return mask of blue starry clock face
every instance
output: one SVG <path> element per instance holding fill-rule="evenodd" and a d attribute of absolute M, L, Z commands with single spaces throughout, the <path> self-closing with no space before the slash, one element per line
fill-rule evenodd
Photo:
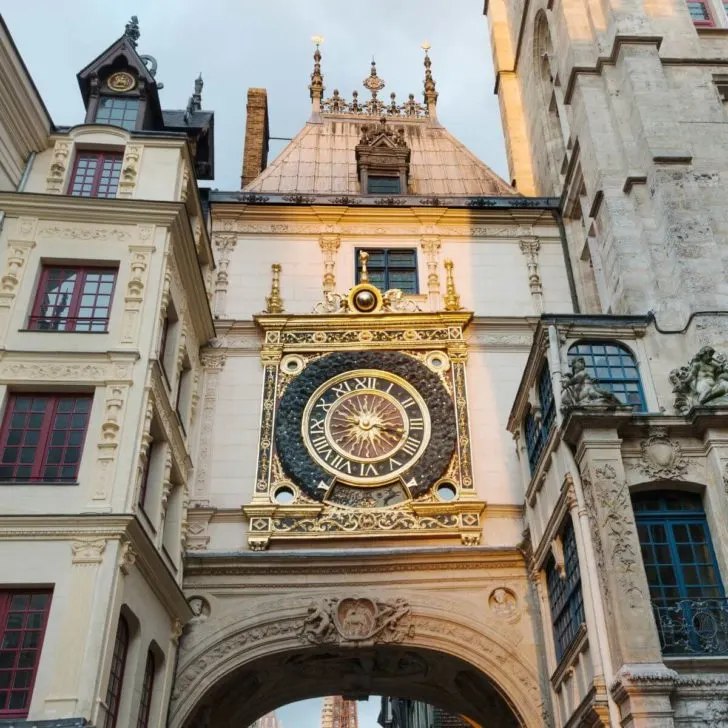
<path fill-rule="evenodd" d="M 416 358 L 401 352 L 334 352 L 311 362 L 292 378 L 278 402 L 275 427 L 276 452 L 287 477 L 316 501 L 324 500 L 333 488 L 374 489 L 395 484 L 407 498 L 424 495 L 445 472 L 452 459 L 457 443 L 457 426 L 452 398 L 439 375 Z"/>
<path fill-rule="evenodd" d="M 400 377 L 389 372 L 375 369 L 359 369 L 340 374 L 321 385 L 311 396 L 305 408 L 302 420 L 302 434 L 307 448 L 313 459 L 327 472 L 348 483 L 373 486 L 393 480 L 410 469 L 422 455 L 430 438 L 430 418 L 428 409 L 417 389 Z"/>

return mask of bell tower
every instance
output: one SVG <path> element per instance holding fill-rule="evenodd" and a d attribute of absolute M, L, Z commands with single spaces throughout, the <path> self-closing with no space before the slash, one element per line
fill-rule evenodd
<path fill-rule="evenodd" d="M 726 274 L 724 207 L 728 153 L 726 145 L 725 69 L 717 59 L 726 57 L 728 19 L 723 2 L 590 0 L 486 0 L 485 9 L 489 22 L 511 177 L 523 195 L 561 196 L 563 218 L 583 313 L 630 314 L 654 312 L 659 323 L 670 328 L 682 328 L 692 312 L 725 309 L 728 302 L 728 282 Z"/>

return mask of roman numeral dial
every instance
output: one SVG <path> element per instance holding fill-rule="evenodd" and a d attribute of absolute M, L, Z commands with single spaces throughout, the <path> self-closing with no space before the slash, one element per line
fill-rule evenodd
<path fill-rule="evenodd" d="M 355 370 L 336 376 L 318 388 L 307 402 L 302 421 L 302 434 L 307 449 L 313 459 L 325 470 L 343 481 L 359 485 L 376 485 L 393 480 L 411 468 L 423 454 L 430 437 L 430 416 L 424 401 L 416 389 L 402 378 L 384 371 L 372 370 Z"/>

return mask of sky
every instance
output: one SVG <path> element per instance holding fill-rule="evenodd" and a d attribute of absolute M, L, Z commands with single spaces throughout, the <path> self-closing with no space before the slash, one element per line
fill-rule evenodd
<path fill-rule="evenodd" d="M 433 75 L 439 93 L 438 118 L 458 139 L 506 180 L 507 170 L 486 22 L 482 0 L 283 0 L 31 0 L 0 0 L 0 11 L 56 125 L 81 124 L 85 115 L 75 75 L 121 35 L 131 14 L 138 15 L 141 31 L 138 52 L 154 56 L 158 63 L 157 79 L 166 86 L 160 93 L 163 108 L 185 108 L 198 73 L 203 72 L 203 108 L 215 111 L 216 179 L 203 184 L 226 190 L 238 189 L 244 140 L 246 92 L 249 87 L 267 88 L 271 136 L 292 137 L 303 127 L 310 113 L 308 86 L 312 69 L 313 35 L 323 36 L 322 59 L 326 98 L 337 88 L 349 100 L 354 88 L 365 98 L 361 82 L 368 74 L 372 57 L 376 58 L 378 74 L 387 84 L 381 96 L 387 101 L 394 90 L 401 104 L 411 92 L 422 101 L 423 65 L 422 42 L 429 41 Z M 277 711 L 286 728 L 318 728 L 321 699 L 292 704 Z M 379 698 L 359 703 L 359 728 L 375 728 Z M 286 142 L 272 142 L 270 160 L 282 149 Z"/>
<path fill-rule="evenodd" d="M 166 87 L 160 92 L 163 108 L 185 108 L 198 72 L 204 76 L 203 108 L 215 110 L 216 180 L 203 185 L 229 190 L 238 189 L 244 136 L 246 95 L 248 87 L 265 87 L 268 91 L 271 136 L 292 137 L 303 127 L 310 113 L 308 85 L 312 69 L 313 35 L 324 36 L 322 65 L 327 98 L 336 87 L 349 100 L 353 89 L 365 94 L 360 82 L 368 75 L 372 55 L 387 86 L 380 96 L 387 101 L 392 90 L 402 103 L 411 92 L 421 101 L 424 74 L 422 44 L 426 39 L 431 45 L 432 69 L 439 93 L 438 118 L 460 141 L 504 178 L 508 176 L 489 44 L 482 0 L 341 0 L 65 0 L 0 0 L 0 10 L 56 125 L 82 123 L 84 113 L 75 74 L 121 35 L 130 16 L 136 13 L 142 30 L 138 52 L 154 56 L 159 61 L 157 78 Z M 272 142 L 270 161 L 286 142 Z"/>

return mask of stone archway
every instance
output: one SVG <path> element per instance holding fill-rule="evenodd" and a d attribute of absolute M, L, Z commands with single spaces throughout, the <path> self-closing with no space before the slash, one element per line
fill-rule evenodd
<path fill-rule="evenodd" d="M 379 694 L 421 699 L 494 728 L 541 727 L 550 723 L 542 701 L 535 664 L 526 656 L 531 651 L 512 638 L 513 633 L 479 621 L 456 604 L 427 593 L 402 596 L 352 592 L 315 598 L 288 594 L 258 602 L 242 616 L 229 613 L 215 622 L 211 619 L 194 624 L 182 643 L 169 717 L 169 728 L 181 728 L 230 725 L 245 726 L 266 712 L 292 701 L 329 694 L 343 694 L 350 697 Z"/>

